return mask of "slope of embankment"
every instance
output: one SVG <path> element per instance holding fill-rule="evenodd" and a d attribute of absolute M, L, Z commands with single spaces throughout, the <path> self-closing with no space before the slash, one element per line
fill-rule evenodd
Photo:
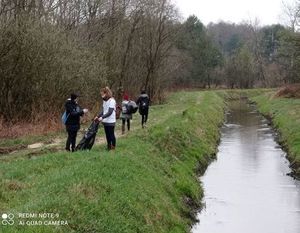
<path fill-rule="evenodd" d="M 223 120 L 224 114 L 224 100 L 214 92 L 182 92 L 171 95 L 167 104 L 153 107 L 150 113 L 150 120 L 148 128 L 144 130 L 140 129 L 132 131 L 125 137 L 118 139 L 116 151 L 110 152 L 105 151 L 104 145 L 96 145 L 90 152 L 78 152 L 74 153 L 58 152 L 45 154 L 28 158 L 15 156 L 11 158 L 0 159 L 0 213 L 14 213 L 14 226 L 1 226 L 1 232 L 21 232 L 25 233 L 40 232 L 101 232 L 105 233 L 154 232 L 188 232 L 193 219 L 195 208 L 198 207 L 203 193 L 197 178 L 197 171 L 204 170 L 215 153 L 219 138 L 219 127 Z M 42 218 L 34 215 L 27 215 L 19 216 L 19 213 L 51 213 L 56 214 L 51 217 Z M 51 219 L 56 226 L 47 225 Z M 23 221 L 24 225 L 19 225 L 19 221 Z"/>

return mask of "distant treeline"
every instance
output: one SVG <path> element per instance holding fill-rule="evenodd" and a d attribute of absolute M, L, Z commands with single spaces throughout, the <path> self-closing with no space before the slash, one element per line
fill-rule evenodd
<path fill-rule="evenodd" d="M 0 117 L 7 121 L 20 120 L 30 120 L 55 115 L 60 111 L 67 95 L 73 91 L 81 93 L 85 104 L 92 106 L 99 96 L 99 89 L 106 84 L 113 89 L 118 99 L 124 90 L 134 97 L 141 89 L 146 89 L 152 99 L 160 100 L 166 88 L 173 87 L 210 87 L 220 86 L 248 88 L 255 86 L 275 86 L 286 83 L 299 81 L 299 64 L 300 38 L 296 30 L 277 25 L 260 28 L 254 24 L 233 24 L 225 23 L 211 24 L 206 27 L 193 15 L 182 23 L 175 6 L 168 0 L 0 0 Z"/>

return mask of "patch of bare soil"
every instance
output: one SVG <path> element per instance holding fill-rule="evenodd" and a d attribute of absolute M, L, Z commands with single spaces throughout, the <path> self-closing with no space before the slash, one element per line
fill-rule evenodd
<path fill-rule="evenodd" d="M 21 150 L 27 148 L 27 146 L 25 145 L 15 145 L 17 146 L 5 147 L 0 147 L 0 155 L 3 154 L 7 154 L 12 152 L 15 151 Z"/>
<path fill-rule="evenodd" d="M 33 143 L 35 144 L 28 145 L 28 149 L 36 149 L 40 148 L 44 146 L 44 143 Z"/>

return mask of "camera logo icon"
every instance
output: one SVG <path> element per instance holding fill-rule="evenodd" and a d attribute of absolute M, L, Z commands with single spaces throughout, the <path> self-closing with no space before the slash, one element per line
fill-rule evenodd
<path fill-rule="evenodd" d="M 14 223 L 14 214 L 10 213 L 10 214 L 3 213 L 2 216 L 2 225 L 13 225 Z"/>

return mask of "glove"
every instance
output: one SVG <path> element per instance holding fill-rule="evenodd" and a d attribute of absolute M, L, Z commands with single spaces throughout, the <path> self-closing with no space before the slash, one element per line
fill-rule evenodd
<path fill-rule="evenodd" d="M 86 113 L 88 112 L 88 109 L 83 109 L 83 112 Z"/>

